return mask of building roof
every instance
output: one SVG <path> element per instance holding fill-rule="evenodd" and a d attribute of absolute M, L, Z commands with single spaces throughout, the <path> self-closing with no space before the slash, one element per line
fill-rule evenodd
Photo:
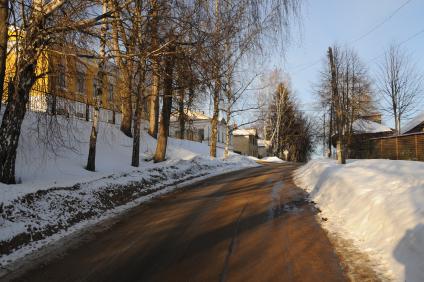
<path fill-rule="evenodd" d="M 369 120 L 363 119 L 358 119 L 353 122 L 352 126 L 355 133 L 374 133 L 391 132 L 392 130 L 391 128 L 381 124 Z"/>
<path fill-rule="evenodd" d="M 203 113 L 204 112 L 200 112 L 188 110 L 187 112 L 186 110 L 186 114 L 189 120 L 210 120 L 211 118 Z M 178 120 L 178 113 L 172 114 L 171 121 L 174 121 Z"/>
<path fill-rule="evenodd" d="M 424 112 L 422 112 L 416 116 L 405 125 L 406 126 L 401 127 L 401 134 L 403 134 L 407 133 L 411 130 L 418 126 L 424 122 Z"/>
<path fill-rule="evenodd" d="M 245 136 L 256 135 L 256 129 L 252 128 L 253 129 L 238 129 L 233 131 L 232 134 L 234 136 Z"/>

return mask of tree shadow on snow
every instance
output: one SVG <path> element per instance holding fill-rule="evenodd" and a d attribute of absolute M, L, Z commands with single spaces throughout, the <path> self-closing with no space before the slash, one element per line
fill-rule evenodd
<path fill-rule="evenodd" d="M 413 282 L 424 281 L 424 224 L 418 224 L 412 229 L 408 229 L 402 238 L 398 243 L 396 247 L 393 252 L 393 254 L 397 261 L 401 263 L 405 266 L 405 274 L 404 281 Z"/>

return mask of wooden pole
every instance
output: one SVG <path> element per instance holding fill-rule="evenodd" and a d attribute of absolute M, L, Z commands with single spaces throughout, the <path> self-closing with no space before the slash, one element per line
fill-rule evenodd
<path fill-rule="evenodd" d="M 378 157 L 383 158 L 383 139 L 380 139 L 380 156 Z"/>
<path fill-rule="evenodd" d="M 416 160 L 419 160 L 418 153 L 418 137 L 419 136 L 415 135 L 415 148 Z"/>
<path fill-rule="evenodd" d="M 398 137 L 397 136 L 395 137 L 396 143 L 396 160 L 399 160 L 399 149 L 398 146 L 399 148 L 398 141 Z"/>

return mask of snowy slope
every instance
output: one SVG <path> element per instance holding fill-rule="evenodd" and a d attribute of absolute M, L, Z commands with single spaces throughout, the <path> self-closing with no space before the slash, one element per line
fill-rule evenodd
<path fill-rule="evenodd" d="M 296 172 L 296 182 L 298 186 L 303 188 L 310 192 L 310 197 L 317 202 L 324 214 L 329 219 L 327 228 L 353 240 L 362 249 L 368 252 L 379 261 L 391 277 L 398 281 L 424 281 L 424 163 L 408 161 L 376 160 L 351 160 L 346 166 L 338 165 L 333 161 L 325 159 L 311 161 Z"/>
<path fill-rule="evenodd" d="M 89 181 L 110 175 L 134 170 L 135 168 L 130 166 L 132 150 L 132 139 L 121 133 L 118 126 L 107 123 L 101 123 L 98 138 L 96 161 L 96 172 L 90 172 L 84 169 L 87 159 L 89 138 L 91 127 L 91 123 L 76 119 L 65 119 L 59 116 L 57 121 L 60 126 L 54 126 L 53 130 L 46 131 L 44 124 L 50 123 L 44 119 L 44 115 L 35 113 L 28 113 L 24 123 L 17 157 L 16 172 L 17 180 L 22 184 L 10 185 L 0 184 L 0 202 L 7 201 L 8 197 L 14 198 L 18 195 L 32 192 L 54 186 L 71 186 L 77 183 Z M 166 157 L 169 161 L 182 159 L 189 160 L 196 156 L 208 156 L 209 150 L 207 144 L 183 140 L 178 140 L 170 138 Z M 141 167 L 150 167 L 155 165 L 150 162 L 143 162 L 143 158 L 151 158 L 155 151 L 156 141 L 142 130 L 141 145 Z M 49 134 L 60 129 L 60 134 L 54 133 L 62 136 L 61 140 L 52 141 Z M 55 144 L 47 145 L 42 140 L 49 140 Z M 218 148 L 218 156 L 222 157 L 223 151 Z"/>
<path fill-rule="evenodd" d="M 173 190 L 192 181 L 214 175 L 257 165 L 254 160 L 232 153 L 228 159 L 222 159 L 223 151 L 218 149 L 218 158 L 213 160 L 209 158 L 209 148 L 207 144 L 183 140 L 169 139 L 166 162 L 155 164 L 151 161 L 144 161 L 151 159 L 155 151 L 156 141 L 143 130 L 141 141 L 141 161 L 139 169 L 131 166 L 132 140 L 121 133 L 117 126 L 101 122 L 98 137 L 96 160 L 96 172 L 90 172 L 83 169 L 86 163 L 91 123 L 76 119 L 66 119 L 59 116 L 57 122 L 58 126 L 46 127 L 50 122 L 44 114 L 28 113 L 24 123 L 18 151 L 16 174 L 20 183 L 15 185 L 0 184 L 0 267 L 74 231 L 101 220 L 154 197 Z M 55 140 L 53 136 L 62 136 Z"/>

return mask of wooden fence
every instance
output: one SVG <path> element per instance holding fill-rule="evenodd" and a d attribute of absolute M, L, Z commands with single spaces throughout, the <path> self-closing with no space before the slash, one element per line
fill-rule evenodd
<path fill-rule="evenodd" d="M 375 138 L 358 142 L 351 148 L 349 157 L 361 159 L 381 159 L 404 160 L 409 160 L 424 161 L 424 132 L 405 135 Z"/>

